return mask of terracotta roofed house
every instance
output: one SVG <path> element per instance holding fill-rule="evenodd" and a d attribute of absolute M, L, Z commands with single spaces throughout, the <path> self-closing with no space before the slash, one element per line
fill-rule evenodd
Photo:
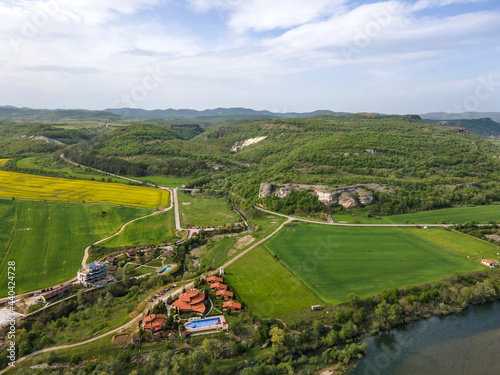
<path fill-rule="evenodd" d="M 215 276 L 212 276 L 208 277 L 206 281 L 208 281 L 206 282 L 210 284 L 217 283 L 222 283 L 223 281 L 223 279 L 219 277 Z"/>
<path fill-rule="evenodd" d="M 233 292 L 225 290 L 220 290 L 216 292 L 216 297 L 217 299 L 232 300 L 233 298 Z"/>
<path fill-rule="evenodd" d="M 233 301 L 226 301 L 228 302 L 224 302 L 222 306 L 224 312 L 225 311 L 229 310 L 232 312 L 240 312 L 242 307 L 241 304 Z"/>
<path fill-rule="evenodd" d="M 205 297 L 205 293 L 201 291 L 195 289 L 191 289 L 180 295 L 178 299 L 173 303 L 173 308 L 179 313 L 194 313 L 202 316 L 205 311 L 205 306 L 204 301 Z"/>
<path fill-rule="evenodd" d="M 161 326 L 165 324 L 167 320 L 167 317 L 163 314 L 151 314 L 144 318 L 140 326 L 143 330 L 153 332 L 159 330 Z"/>
<path fill-rule="evenodd" d="M 211 283 L 211 287 L 210 285 L 212 291 L 215 290 L 219 291 L 220 290 L 227 290 L 227 286 L 228 285 L 217 282 L 212 284 Z"/>

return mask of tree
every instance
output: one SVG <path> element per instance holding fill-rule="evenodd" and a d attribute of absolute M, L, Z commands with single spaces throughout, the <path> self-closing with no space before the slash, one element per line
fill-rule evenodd
<path fill-rule="evenodd" d="M 285 331 L 281 329 L 277 326 L 273 326 L 270 331 L 272 346 L 274 350 L 279 351 L 283 346 L 285 339 Z"/>
<path fill-rule="evenodd" d="M 357 307 L 360 301 L 360 297 L 356 294 L 354 293 L 350 293 L 347 298 L 348 298 L 348 303 L 353 307 Z"/>

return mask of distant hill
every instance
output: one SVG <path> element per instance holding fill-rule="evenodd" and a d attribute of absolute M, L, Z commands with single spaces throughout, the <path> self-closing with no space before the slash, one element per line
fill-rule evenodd
<path fill-rule="evenodd" d="M 500 112 L 471 112 L 457 113 L 435 112 L 423 114 L 420 115 L 422 119 L 431 120 L 467 120 L 476 119 L 489 118 L 496 122 L 500 122 Z"/>
<path fill-rule="evenodd" d="M 470 132 L 478 135 L 483 138 L 489 138 L 493 139 L 500 138 L 500 123 L 494 121 L 490 118 L 482 118 L 480 119 L 471 119 L 449 120 L 438 121 L 436 120 L 430 120 L 428 121 L 434 123 L 439 126 L 447 126 L 455 128 L 463 128 Z"/>
<path fill-rule="evenodd" d="M 183 119 L 190 119 L 202 117 L 214 117 L 237 116 L 249 116 L 283 118 L 309 117 L 321 114 L 346 114 L 343 112 L 335 112 L 327 110 L 318 110 L 313 112 L 303 113 L 297 113 L 293 112 L 289 113 L 277 113 L 264 110 L 260 111 L 246 108 L 223 108 L 209 109 L 201 111 L 189 109 L 173 109 L 171 108 L 163 110 L 148 110 L 128 108 L 120 108 L 118 109 L 106 109 L 105 111 L 124 117 L 139 118 Z"/>
<path fill-rule="evenodd" d="M 55 122 L 68 121 L 66 122 L 75 121 L 83 121 L 87 120 L 104 121 L 115 121 L 120 120 L 120 116 L 108 112 L 102 111 L 74 110 L 59 109 L 53 110 L 40 109 L 18 108 L 10 106 L 0 107 L 0 121 L 24 121 L 28 122 L 35 121 L 50 121 Z"/>

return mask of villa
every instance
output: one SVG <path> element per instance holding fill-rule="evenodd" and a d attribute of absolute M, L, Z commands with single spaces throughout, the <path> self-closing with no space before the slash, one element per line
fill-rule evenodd
<path fill-rule="evenodd" d="M 180 295 L 178 299 L 173 303 L 173 309 L 178 313 L 192 313 L 200 315 L 204 313 L 206 308 L 204 303 L 205 297 L 205 293 L 201 291 L 195 289 L 191 289 Z"/>
<path fill-rule="evenodd" d="M 226 301 L 228 302 L 224 302 L 222 306 L 224 312 L 225 311 L 236 312 L 240 312 L 242 309 L 242 305 L 239 303 L 232 301 Z"/>
<path fill-rule="evenodd" d="M 141 328 L 145 331 L 153 332 L 157 331 L 161 329 L 161 326 L 165 325 L 167 318 L 164 314 L 151 314 L 146 317 L 139 323 Z"/>

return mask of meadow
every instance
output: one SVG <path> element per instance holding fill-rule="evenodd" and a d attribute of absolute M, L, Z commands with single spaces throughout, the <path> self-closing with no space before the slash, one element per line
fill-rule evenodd
<path fill-rule="evenodd" d="M 475 221 L 479 223 L 488 223 L 491 221 L 500 221 L 500 205 L 487 205 L 483 206 L 475 206 L 447 208 L 438 210 L 424 211 L 414 213 L 388 216 L 383 218 L 386 222 L 398 224 L 411 223 L 433 224 L 434 223 L 456 223 L 454 224 L 465 223 Z"/>
<path fill-rule="evenodd" d="M 135 218 L 149 214 L 151 210 L 105 205 L 81 205 L 47 202 L 21 201 L 6 200 L 0 199 L 0 242 L 2 246 L 0 278 L 0 298 L 7 294 L 7 261 L 16 261 L 16 293 L 18 294 L 54 285 L 76 277 L 76 272 L 80 268 L 86 246 L 117 231 L 124 223 Z"/>
<path fill-rule="evenodd" d="M 309 288 L 323 299 L 332 303 L 345 302 L 349 293 L 355 293 L 362 297 L 378 294 L 384 289 L 402 287 L 409 285 L 417 285 L 442 279 L 458 272 L 469 272 L 485 269 L 480 264 L 398 228 L 376 228 L 332 227 L 300 224 L 286 227 L 265 244 L 272 253 L 277 255 L 281 262 L 304 282 Z"/>
<path fill-rule="evenodd" d="M 169 210 L 169 211 L 148 217 L 129 224 L 122 233 L 100 244 L 106 247 L 119 247 L 124 246 L 145 247 L 162 243 L 166 244 L 174 241 L 175 231 L 174 210 Z M 178 235 L 175 239 L 182 239 Z"/>
<path fill-rule="evenodd" d="M 195 196 L 179 191 L 178 196 L 181 218 L 181 223 L 183 227 L 196 226 L 206 227 L 217 226 L 223 226 L 229 223 L 232 224 L 242 221 L 239 215 L 230 209 L 225 201 L 221 199 L 203 198 Z"/>
<path fill-rule="evenodd" d="M 0 171 L 0 196 L 5 198 L 28 199 L 48 201 L 59 201 L 79 203 L 99 203 L 114 204 L 155 209 L 169 206 L 169 193 L 163 190 L 119 184 L 89 181 L 71 180 L 59 178 L 54 178 L 10 172 Z"/>
<path fill-rule="evenodd" d="M 274 260 L 271 254 L 263 246 L 259 246 L 225 269 L 227 283 L 233 287 L 241 301 L 250 308 L 252 314 L 261 317 L 269 317 L 280 316 L 309 309 L 313 305 L 323 302 L 313 293 L 294 275 L 278 261 Z"/>
<path fill-rule="evenodd" d="M 10 160 L 11 159 L 0 159 L 0 166 L 4 165 L 6 162 Z"/>

